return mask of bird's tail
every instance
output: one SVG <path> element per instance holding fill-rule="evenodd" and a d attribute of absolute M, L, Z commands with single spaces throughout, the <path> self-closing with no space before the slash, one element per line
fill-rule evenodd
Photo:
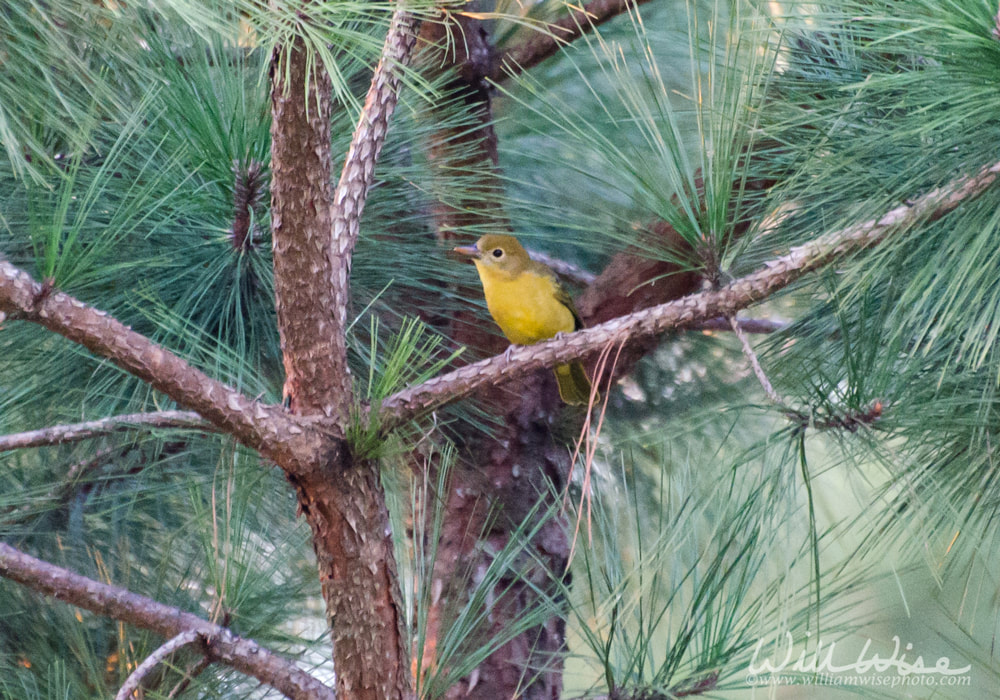
<path fill-rule="evenodd" d="M 588 405 L 590 398 L 591 384 L 582 365 L 578 361 L 569 364 L 557 366 L 554 370 L 561 399 L 566 403 L 572 405 Z M 595 399 L 595 403 L 600 400 L 599 394 Z"/>

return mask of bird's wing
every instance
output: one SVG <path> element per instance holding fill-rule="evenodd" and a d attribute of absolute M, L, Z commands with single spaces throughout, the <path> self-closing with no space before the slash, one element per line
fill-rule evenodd
<path fill-rule="evenodd" d="M 538 274 L 549 278 L 554 283 L 556 300 L 570 311 L 574 319 L 574 326 L 573 330 L 579 330 L 585 327 L 571 297 L 559 281 L 558 275 L 549 267 L 537 261 L 529 261 L 528 265 L 528 269 Z"/>
<path fill-rule="evenodd" d="M 556 299 L 562 304 L 568 308 L 572 314 L 574 319 L 574 331 L 584 328 L 584 324 L 577 311 L 570 295 L 558 281 L 553 272 L 553 280 L 556 285 Z"/>

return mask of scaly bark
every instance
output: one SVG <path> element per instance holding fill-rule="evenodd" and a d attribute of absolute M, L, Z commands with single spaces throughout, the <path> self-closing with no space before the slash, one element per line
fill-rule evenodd
<path fill-rule="evenodd" d="M 272 68 L 272 208 L 276 304 L 286 375 L 285 393 L 294 414 L 330 417 L 344 436 L 354 400 L 345 350 L 351 259 L 374 170 L 397 99 L 401 72 L 414 42 L 415 18 L 400 6 L 395 13 L 335 192 L 331 190 L 330 79 L 317 62 L 309 62 L 302 40 L 276 52 Z M 339 700 L 402 700 L 410 695 L 409 667 L 389 520 L 377 464 L 353 454 L 343 439 L 333 439 L 324 450 L 312 453 L 305 468 L 288 475 L 297 491 L 299 505 L 311 527 L 322 589 L 334 644 L 333 652 Z"/>
<path fill-rule="evenodd" d="M 284 393 L 293 412 L 305 415 L 319 413 L 345 423 L 351 395 L 350 377 L 347 364 L 344 315 L 335 311 L 346 306 L 346 288 L 332 283 L 337 269 L 330 251 L 334 218 L 330 204 L 333 196 L 331 184 L 332 160 L 330 136 L 331 100 L 331 80 L 317 62 L 309 62 L 304 42 L 297 38 L 292 46 L 277 48 L 272 67 L 272 153 L 271 218 L 273 245 L 275 299 L 286 379 Z"/>
<path fill-rule="evenodd" d="M 327 437 L 305 422 L 288 415 L 279 407 L 261 403 L 208 376 L 168 350 L 154 343 L 104 312 L 89 306 L 79 300 L 34 281 L 27 273 L 4 261 L 0 261 L 0 322 L 4 313 L 10 319 L 34 322 L 88 349 L 96 355 L 108 359 L 134 376 L 143 380 L 184 407 L 194 411 L 221 430 L 289 470 L 299 469 L 301 456 L 320 449 Z"/>
<path fill-rule="evenodd" d="M 201 640 L 203 653 L 209 658 L 252 676 L 296 700 L 334 700 L 333 692 L 317 680 L 302 671 L 292 662 L 281 659 L 251 640 L 238 637 L 228 630 L 194 615 L 126 590 L 90 579 L 27 555 L 5 543 L 0 543 L 0 575 L 37 591 L 75 606 L 155 632 L 165 637 L 174 637 L 186 631 L 196 632 Z"/>

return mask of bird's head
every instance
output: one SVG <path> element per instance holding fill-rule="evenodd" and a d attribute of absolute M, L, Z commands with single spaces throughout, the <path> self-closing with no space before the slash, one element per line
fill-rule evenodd
<path fill-rule="evenodd" d="M 489 234 L 480 238 L 474 246 L 455 247 L 454 251 L 472 260 L 480 270 L 492 270 L 510 275 L 514 275 L 523 270 L 530 260 L 528 253 L 514 236 L 495 234 Z"/>

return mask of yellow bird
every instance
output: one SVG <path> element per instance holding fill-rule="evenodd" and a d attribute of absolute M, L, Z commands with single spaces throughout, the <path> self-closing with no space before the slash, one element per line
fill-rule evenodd
<path fill-rule="evenodd" d="M 554 272 L 542 263 L 531 260 L 527 252 L 515 237 L 507 235 L 486 235 L 479 239 L 474 247 L 456 247 L 455 251 L 472 259 L 478 270 L 488 308 L 492 316 L 510 342 L 517 345 L 528 345 L 550 338 L 561 332 L 570 332 L 584 327 L 569 295 L 560 285 Z M 555 373 L 561 398 L 566 404 L 587 404 L 590 398 L 591 384 L 579 361 L 555 367 Z"/>

